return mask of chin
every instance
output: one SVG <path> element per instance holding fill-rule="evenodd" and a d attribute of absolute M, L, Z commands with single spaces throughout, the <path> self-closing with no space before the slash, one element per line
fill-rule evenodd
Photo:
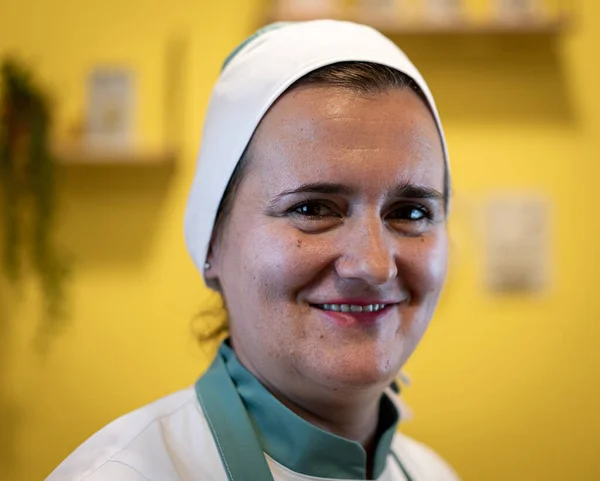
<path fill-rule="evenodd" d="M 333 390 L 365 390 L 378 388 L 382 390 L 393 381 L 399 370 L 396 364 L 388 360 L 372 359 L 367 363 L 360 355 L 352 355 L 332 360 L 320 368 L 318 373 L 314 373 L 320 380 L 322 385 L 329 387 Z"/>

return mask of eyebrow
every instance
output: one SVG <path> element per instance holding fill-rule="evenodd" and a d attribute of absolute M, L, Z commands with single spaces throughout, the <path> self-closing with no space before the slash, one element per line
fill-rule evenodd
<path fill-rule="evenodd" d="M 437 201 L 444 201 L 445 197 L 443 193 L 433 188 L 413 184 L 407 183 L 395 188 L 392 193 L 394 197 L 412 199 L 429 199 Z"/>
<path fill-rule="evenodd" d="M 355 189 L 349 187 L 341 184 L 331 183 L 323 183 L 317 182 L 315 183 L 307 183 L 302 185 L 295 189 L 287 190 L 282 192 L 276 196 L 275 201 L 290 195 L 310 193 L 351 196 L 355 193 Z M 444 194 L 433 188 L 423 186 L 409 183 L 405 183 L 392 190 L 392 197 L 410 199 L 429 199 L 437 201 L 444 201 L 445 197 Z"/>
<path fill-rule="evenodd" d="M 290 195 L 306 193 L 314 193 L 340 195 L 345 195 L 349 196 L 354 193 L 354 189 L 340 184 L 328 183 L 307 183 L 302 185 L 295 189 L 284 191 L 276 196 L 277 199 Z"/>

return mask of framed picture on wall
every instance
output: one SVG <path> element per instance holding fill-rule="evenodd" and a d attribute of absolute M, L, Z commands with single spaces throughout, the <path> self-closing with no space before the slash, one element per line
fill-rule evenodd
<path fill-rule="evenodd" d="M 129 69 L 104 68 L 100 67 L 93 70 L 88 79 L 87 91 L 86 122 L 85 139 L 88 148 L 107 150 L 125 150 L 131 148 L 134 140 L 134 123 L 135 89 L 133 74 Z"/>
<path fill-rule="evenodd" d="M 485 281 L 489 290 L 496 293 L 509 292 L 540 292 L 548 287 L 550 274 L 550 202 L 544 195 L 529 193 L 505 193 L 495 195 L 489 198 L 485 206 Z"/>

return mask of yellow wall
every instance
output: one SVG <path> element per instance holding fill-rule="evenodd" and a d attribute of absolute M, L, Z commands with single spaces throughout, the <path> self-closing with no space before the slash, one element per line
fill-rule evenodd
<path fill-rule="evenodd" d="M 600 297 L 596 290 L 600 272 L 598 205 L 600 134 L 600 3 L 596 0 L 580 0 L 580 15 L 571 35 L 535 38 L 470 37 L 405 38 L 399 40 L 423 71 L 437 95 L 446 126 L 452 156 L 456 197 L 452 225 L 454 259 L 448 288 L 428 336 L 407 368 L 415 381 L 407 397 L 417 416 L 404 430 L 442 452 L 467 481 L 600 480 L 600 418 L 596 412 L 600 383 L 595 367 L 600 365 Z M 192 382 L 207 364 L 211 351 L 197 348 L 190 330 L 191 318 L 209 299 L 186 253 L 182 237 L 182 218 L 203 116 L 211 87 L 223 57 L 260 22 L 260 1 L 199 0 L 146 1 L 0 0 L 0 53 L 16 52 L 32 63 L 57 100 L 58 135 L 63 135 L 76 124 L 84 102 L 84 76 L 94 64 L 108 62 L 133 66 L 139 78 L 139 133 L 145 144 L 158 145 L 165 140 L 165 49 L 173 36 L 187 39 L 187 54 L 181 98 L 181 155 L 177 167 L 69 167 L 62 170 L 60 239 L 76 260 L 70 295 L 71 324 L 41 352 L 32 348 L 40 312 L 34 287 L 27 283 L 19 297 L 4 288 L 0 293 L 0 480 L 28 481 L 41 479 L 87 436 L 118 415 Z M 548 195 L 552 203 L 552 287 L 546 296 L 497 298 L 484 291 L 481 282 L 482 255 L 479 206 L 491 191 L 515 188 L 535 189 Z"/>

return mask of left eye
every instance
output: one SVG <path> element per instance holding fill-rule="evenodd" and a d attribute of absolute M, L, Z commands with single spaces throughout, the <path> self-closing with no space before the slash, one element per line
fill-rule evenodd
<path fill-rule="evenodd" d="M 429 212 L 424 206 L 407 205 L 395 208 L 389 217 L 392 220 L 399 220 L 403 221 L 414 222 L 432 218 Z"/>

